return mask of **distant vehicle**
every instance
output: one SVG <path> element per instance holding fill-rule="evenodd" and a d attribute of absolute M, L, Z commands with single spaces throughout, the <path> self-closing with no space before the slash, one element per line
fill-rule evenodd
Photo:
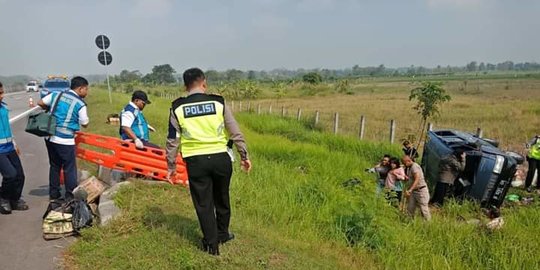
<path fill-rule="evenodd" d="M 26 92 L 38 92 L 39 85 L 38 85 L 37 81 L 30 81 L 26 86 Z"/>
<path fill-rule="evenodd" d="M 452 154 L 456 149 L 463 149 L 467 155 L 465 170 L 459 180 L 455 181 L 455 196 L 463 198 L 470 198 L 481 203 L 481 207 L 488 208 L 494 207 L 499 208 L 502 204 L 515 174 L 517 165 L 523 163 L 524 159 L 521 155 L 511 152 L 503 152 L 498 147 L 498 142 L 492 140 L 479 138 L 469 133 L 453 130 L 438 130 L 428 132 L 428 140 L 424 148 L 422 163 L 426 178 L 431 187 L 434 187 L 439 177 L 439 164 L 441 160 L 448 155 Z"/>
<path fill-rule="evenodd" d="M 68 76 L 48 76 L 48 79 L 44 82 L 43 87 L 40 92 L 40 94 L 41 98 L 42 98 L 50 93 L 55 92 L 59 92 L 64 91 L 70 88 L 70 83 L 67 77 Z"/>

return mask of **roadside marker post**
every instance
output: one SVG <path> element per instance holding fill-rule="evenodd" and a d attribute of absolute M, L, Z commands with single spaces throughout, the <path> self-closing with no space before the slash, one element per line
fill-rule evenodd
<path fill-rule="evenodd" d="M 110 103 L 112 104 L 112 97 L 110 84 L 109 77 L 108 66 L 111 64 L 112 60 L 112 55 L 105 49 L 108 49 L 110 45 L 110 41 L 108 37 L 104 35 L 100 35 L 96 37 L 95 42 L 97 46 L 101 51 L 98 55 L 98 61 L 103 65 L 106 67 L 107 84 L 108 88 L 109 96 Z"/>

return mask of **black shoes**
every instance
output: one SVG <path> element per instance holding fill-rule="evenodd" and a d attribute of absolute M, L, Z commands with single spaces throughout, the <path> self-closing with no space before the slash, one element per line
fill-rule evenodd
<path fill-rule="evenodd" d="M 220 255 L 219 250 L 219 245 L 215 244 L 217 245 L 209 245 L 208 248 L 208 253 L 211 255 L 218 256 Z"/>
<path fill-rule="evenodd" d="M 235 235 L 232 233 L 228 233 L 228 235 L 224 238 L 218 239 L 218 243 L 216 244 L 209 244 L 205 239 L 201 239 L 201 250 L 205 252 L 207 252 L 211 255 L 218 256 L 220 255 L 219 249 L 219 245 L 227 242 L 234 239 Z"/>
<path fill-rule="evenodd" d="M 25 201 L 21 199 L 17 200 L 19 201 L 10 201 L 12 210 L 21 211 L 25 211 L 29 209 L 29 208 Z"/>
<path fill-rule="evenodd" d="M 201 242 L 201 250 L 205 252 L 207 252 L 211 255 L 218 256 L 220 255 L 219 250 L 219 245 L 217 244 L 210 244 L 204 239 L 202 239 Z"/>
<path fill-rule="evenodd" d="M 0 198 L 0 213 L 5 215 L 10 214 L 11 214 L 12 210 L 12 209 L 11 205 L 10 200 L 5 200 L 7 199 Z"/>
<path fill-rule="evenodd" d="M 0 213 L 5 215 L 10 214 L 11 214 L 13 210 L 18 211 L 24 211 L 29 209 L 29 208 L 25 201 L 21 199 L 17 200 L 18 201 L 13 201 L 1 198 L 0 199 Z"/>
<path fill-rule="evenodd" d="M 219 244 L 223 244 L 229 241 L 234 239 L 235 237 L 236 236 L 232 233 L 228 233 L 227 237 L 222 239 L 219 239 L 218 242 Z"/>

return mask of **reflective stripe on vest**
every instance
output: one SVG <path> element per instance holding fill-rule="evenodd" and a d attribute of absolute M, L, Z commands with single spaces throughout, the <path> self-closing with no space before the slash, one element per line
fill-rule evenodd
<path fill-rule="evenodd" d="M 11 128 L 9 122 L 9 111 L 6 104 L 2 102 L 0 105 L 0 153 L 7 153 L 12 151 L 15 150 L 13 143 L 12 133 Z"/>
<path fill-rule="evenodd" d="M 4 138 L 0 139 L 0 144 L 4 144 L 9 143 L 13 141 L 13 138 L 11 137 L 9 138 Z"/>
<path fill-rule="evenodd" d="M 149 141 L 149 134 L 148 125 L 141 111 L 128 104 L 122 111 L 120 115 L 120 120 L 123 113 L 127 111 L 132 112 L 135 118 L 131 126 L 132 131 L 135 133 L 136 137 L 145 141 Z M 120 135 L 123 140 L 131 138 L 124 132 L 122 127 L 122 123 L 120 121 Z"/>
<path fill-rule="evenodd" d="M 220 153 L 228 151 L 226 145 L 228 140 L 224 128 L 224 105 L 217 100 L 209 100 L 190 103 L 182 104 L 173 111 L 178 121 L 181 128 L 180 134 L 181 152 L 183 157 L 187 157 L 199 155 Z"/>
<path fill-rule="evenodd" d="M 76 131 L 80 130 L 79 117 L 78 112 L 79 114 L 80 109 L 86 105 L 82 99 L 78 95 L 74 94 L 67 90 L 62 96 L 53 114 L 57 121 L 57 126 L 55 136 L 62 138 L 73 138 Z M 58 96 L 59 93 L 53 93 L 51 100 L 52 105 Z"/>
<path fill-rule="evenodd" d="M 538 142 L 531 146 L 528 156 L 531 158 L 538 160 L 540 160 L 540 141 L 538 141 Z"/>

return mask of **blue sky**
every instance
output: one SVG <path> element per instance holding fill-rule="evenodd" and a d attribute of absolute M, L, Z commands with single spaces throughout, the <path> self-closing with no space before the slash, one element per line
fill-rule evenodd
<path fill-rule="evenodd" d="M 111 50 L 114 59 L 109 71 L 116 73 L 123 69 L 149 71 L 153 65 L 169 63 L 179 72 L 193 66 L 222 70 L 230 68 L 257 70 L 279 68 L 343 68 L 355 65 L 366 66 L 383 64 L 387 67 L 453 65 L 463 65 L 469 61 L 501 62 L 506 60 L 540 62 L 539 48 L 540 42 L 540 1 L 536 0 L 328 0 L 196 0 L 97 0 L 93 1 L 73 0 L 0 0 L 0 75 L 28 74 L 40 76 L 57 73 L 76 74 L 104 73 L 104 68 L 97 63 L 98 50 L 94 43 L 95 35 L 105 33 L 111 38 Z"/>

